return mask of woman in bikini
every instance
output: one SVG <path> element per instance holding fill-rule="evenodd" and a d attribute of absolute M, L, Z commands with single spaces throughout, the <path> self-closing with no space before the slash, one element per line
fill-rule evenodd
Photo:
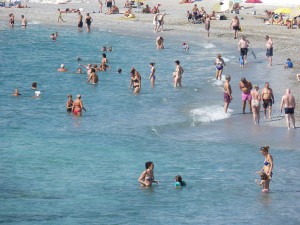
<path fill-rule="evenodd" d="M 145 165 L 146 169 L 140 176 L 138 180 L 139 183 L 141 183 L 141 186 L 144 187 L 151 187 L 153 182 L 159 184 L 159 181 L 155 180 L 154 177 L 154 173 L 153 171 L 154 167 L 154 163 L 152 162 L 146 162 Z"/>
<path fill-rule="evenodd" d="M 273 157 L 268 153 L 269 148 L 271 147 L 267 146 L 264 146 L 266 147 L 261 147 L 260 152 L 261 150 L 261 152 L 265 158 L 263 167 L 262 168 L 258 173 L 260 174 L 265 173 L 267 175 L 267 179 L 265 181 L 265 190 L 264 188 L 263 192 L 268 192 L 269 190 L 269 185 L 272 178 L 273 172 L 272 173 L 274 165 L 273 161 Z"/>
<path fill-rule="evenodd" d="M 216 78 L 217 80 L 221 80 L 223 69 L 225 65 L 226 68 L 226 65 L 222 57 L 221 58 L 221 54 L 218 54 L 216 60 L 215 59 L 216 71 Z"/>
<path fill-rule="evenodd" d="M 85 23 L 86 21 L 87 28 L 87 32 L 90 32 L 90 26 L 93 20 L 92 19 L 89 13 L 87 13 L 86 16 Z"/>
<path fill-rule="evenodd" d="M 68 101 L 66 103 L 66 108 L 67 112 L 71 112 L 72 110 L 73 103 L 72 96 L 70 93 L 68 96 Z"/>
<path fill-rule="evenodd" d="M 102 58 L 101 62 L 103 65 L 103 63 L 107 64 L 108 62 L 107 58 L 105 53 L 102 53 Z"/>
<path fill-rule="evenodd" d="M 251 104 L 253 116 L 253 119 L 255 124 L 259 123 L 260 117 L 260 107 L 261 95 L 258 90 L 259 90 L 259 87 L 256 85 L 254 85 L 252 90 L 251 93 Z"/>
<path fill-rule="evenodd" d="M 153 88 L 155 85 L 155 66 L 154 68 L 155 63 L 149 63 L 151 70 L 151 72 L 149 78 L 151 82 L 151 87 Z"/>
<path fill-rule="evenodd" d="M 75 116 L 81 116 L 82 114 L 82 110 L 86 111 L 86 110 L 83 105 L 81 98 L 81 95 L 77 95 L 77 99 L 73 102 L 72 111 Z"/>
<path fill-rule="evenodd" d="M 132 78 L 132 82 L 134 90 L 134 94 L 136 94 L 140 93 L 141 85 L 141 77 L 139 73 L 137 73 L 139 72 L 135 70 L 134 75 Z"/>

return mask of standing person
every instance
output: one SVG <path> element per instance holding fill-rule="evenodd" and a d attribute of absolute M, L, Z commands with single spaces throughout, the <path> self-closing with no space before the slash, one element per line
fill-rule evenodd
<path fill-rule="evenodd" d="M 234 30 L 234 39 L 237 39 L 237 33 L 240 29 L 240 24 L 239 20 L 237 16 L 234 16 L 231 21 L 230 28 Z"/>
<path fill-rule="evenodd" d="M 155 63 L 149 63 L 151 70 L 149 78 L 151 82 L 151 87 L 153 88 L 155 85 L 155 66 L 154 68 Z"/>
<path fill-rule="evenodd" d="M 226 75 L 225 77 L 224 90 L 224 111 L 226 114 L 229 106 L 229 104 L 233 98 L 232 97 L 232 91 L 230 83 L 231 79 L 231 76 L 230 75 Z"/>
<path fill-rule="evenodd" d="M 266 113 L 268 107 L 268 119 L 271 119 L 272 105 L 273 103 L 274 105 L 274 97 L 272 89 L 270 87 L 268 81 L 267 83 L 266 81 L 265 86 L 262 90 L 261 97 L 263 102 L 264 114 L 264 119 L 266 119 Z"/>
<path fill-rule="evenodd" d="M 113 0 L 107 0 L 105 1 L 107 8 L 107 12 L 105 13 L 109 13 L 111 10 L 113 4 Z"/>
<path fill-rule="evenodd" d="M 22 23 L 21 24 L 22 28 L 26 28 L 27 26 L 27 20 L 24 15 L 21 15 Z"/>
<path fill-rule="evenodd" d="M 81 99 L 81 95 L 79 94 L 78 94 L 76 99 L 73 103 L 72 107 L 72 111 L 75 116 L 82 116 L 82 110 L 86 111 L 86 110 L 83 105 L 83 103 Z"/>
<path fill-rule="evenodd" d="M 253 90 L 251 92 L 251 103 L 253 116 L 253 120 L 255 124 L 259 123 L 260 117 L 260 106 L 261 96 L 259 92 L 259 88 L 258 85 L 254 85 L 253 88 Z"/>
<path fill-rule="evenodd" d="M 99 4 L 99 13 L 102 13 L 102 9 L 103 5 L 102 0 L 98 0 Z"/>
<path fill-rule="evenodd" d="M 272 66 L 272 62 L 273 50 L 273 42 L 271 38 L 270 38 L 267 34 L 265 38 L 267 42 L 266 43 L 266 56 L 268 60 L 269 63 L 268 66 Z"/>
<path fill-rule="evenodd" d="M 90 32 L 91 31 L 90 28 L 92 21 L 93 21 L 89 13 L 87 13 L 86 16 L 85 23 L 86 21 L 87 28 L 87 32 Z"/>
<path fill-rule="evenodd" d="M 248 62 L 246 61 L 247 59 L 248 48 L 250 43 L 247 39 L 246 39 L 244 35 L 242 35 L 240 40 L 238 44 L 238 49 L 240 52 L 240 56 L 242 57 L 243 61 L 243 65 L 244 65 Z"/>
<path fill-rule="evenodd" d="M 141 85 L 141 77 L 139 73 L 138 74 L 138 70 L 137 72 L 135 69 L 134 74 L 132 78 L 132 82 L 134 90 L 134 94 L 138 94 L 140 93 Z"/>
<path fill-rule="evenodd" d="M 58 20 L 57 20 L 59 24 L 60 19 L 62 22 L 65 22 L 62 17 L 62 12 L 58 7 Z"/>
<path fill-rule="evenodd" d="M 239 83 L 240 89 L 242 92 L 242 104 L 243 114 L 245 114 L 246 102 L 248 100 L 250 111 L 251 112 L 252 112 L 251 103 L 251 93 L 252 85 L 250 81 L 246 80 L 245 76 L 244 78 L 243 76 L 241 79 L 240 85 Z"/>
<path fill-rule="evenodd" d="M 78 31 L 82 31 L 83 25 L 83 17 L 80 11 L 78 11 Z"/>
<path fill-rule="evenodd" d="M 267 175 L 267 179 L 265 181 L 265 190 L 264 188 L 263 192 L 268 192 L 270 187 L 269 186 L 270 182 L 272 178 L 273 172 L 272 173 L 274 165 L 272 156 L 268 152 L 268 151 L 270 147 L 268 146 L 264 146 L 266 147 L 261 147 L 261 152 L 265 158 L 263 167 L 262 168 L 258 173 L 260 174 L 265 173 Z"/>
<path fill-rule="evenodd" d="M 294 97 L 291 93 L 290 89 L 287 89 L 285 95 L 283 95 L 281 103 L 281 113 L 284 106 L 286 120 L 288 129 L 290 130 L 290 121 L 292 124 L 294 129 L 296 128 L 295 125 L 295 123 L 294 110 L 296 106 L 296 102 Z"/>
<path fill-rule="evenodd" d="M 226 66 L 225 62 L 221 56 L 221 54 L 217 54 L 217 57 L 214 64 L 216 65 L 216 78 L 217 80 L 221 80 L 223 70 L 224 66 Z"/>
<path fill-rule="evenodd" d="M 98 82 L 98 75 L 94 72 L 96 72 L 94 68 L 91 68 L 91 72 L 87 81 L 87 82 L 91 82 L 93 84 L 97 84 Z"/>
<path fill-rule="evenodd" d="M 14 27 L 14 15 L 15 14 L 11 13 L 9 15 L 10 19 L 9 17 L 9 25 L 10 27 Z"/>
<path fill-rule="evenodd" d="M 158 32 L 158 31 L 161 26 L 161 32 L 163 32 L 164 18 L 166 14 L 167 13 L 162 13 L 164 14 L 159 14 L 157 20 L 158 22 L 158 26 L 156 31 Z"/>
<path fill-rule="evenodd" d="M 211 20 L 209 15 L 207 14 L 205 21 L 205 29 L 207 32 L 208 38 L 210 35 L 210 22 Z"/>
<path fill-rule="evenodd" d="M 181 61 L 177 60 L 175 62 L 176 66 L 174 74 L 173 72 L 174 86 L 176 88 L 178 86 L 182 87 L 182 75 L 184 71 L 185 70 L 181 67 L 180 62 Z"/>
<path fill-rule="evenodd" d="M 102 53 L 102 58 L 101 63 L 106 63 L 104 64 L 108 63 L 108 61 L 105 53 Z"/>
<path fill-rule="evenodd" d="M 158 17 L 159 13 L 156 13 L 153 19 L 153 30 L 155 34 L 157 32 L 158 22 Z"/>
<path fill-rule="evenodd" d="M 66 103 L 66 108 L 67 112 L 72 112 L 72 108 L 73 104 L 72 95 L 70 94 L 66 97 L 68 97 L 68 101 Z"/>
<path fill-rule="evenodd" d="M 155 180 L 154 177 L 154 171 L 153 173 L 154 167 L 154 163 L 150 161 L 151 162 L 146 162 L 145 165 L 146 170 L 141 174 L 138 180 L 139 183 L 141 183 L 141 186 L 144 187 L 151 187 L 153 182 L 159 184 L 159 181 Z"/>

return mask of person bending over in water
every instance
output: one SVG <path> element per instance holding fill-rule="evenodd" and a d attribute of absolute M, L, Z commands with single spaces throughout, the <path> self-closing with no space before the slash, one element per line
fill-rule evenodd
<path fill-rule="evenodd" d="M 154 163 L 150 161 L 148 162 L 146 162 L 145 165 L 146 170 L 141 174 L 138 180 L 139 183 L 141 183 L 141 186 L 144 187 L 151 187 L 153 182 L 159 184 L 159 181 L 155 180 L 154 177 L 154 173 L 153 171 L 154 167 Z"/>
<path fill-rule="evenodd" d="M 70 93 L 68 96 L 68 101 L 66 103 L 66 108 L 67 112 L 71 112 L 72 110 L 73 103 L 72 96 Z"/>
<path fill-rule="evenodd" d="M 82 111 L 83 109 L 86 113 L 86 110 L 83 105 L 81 98 L 81 95 L 79 94 L 78 93 L 77 98 L 73 103 L 72 107 L 72 111 L 75 116 L 82 116 Z"/>
<path fill-rule="evenodd" d="M 151 70 L 149 78 L 151 82 L 151 87 L 153 88 L 155 85 L 155 66 L 154 68 L 155 63 L 149 63 Z"/>

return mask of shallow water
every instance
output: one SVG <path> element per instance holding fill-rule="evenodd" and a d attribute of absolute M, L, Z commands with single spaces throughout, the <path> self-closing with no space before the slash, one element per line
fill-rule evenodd
<path fill-rule="evenodd" d="M 4 224 L 213 224 L 260 224 L 267 221 L 271 224 L 300 224 L 299 185 L 300 159 L 298 130 L 289 132 L 284 128 L 273 128 L 266 126 L 253 126 L 251 114 L 241 115 L 240 94 L 237 84 L 241 76 L 251 76 L 251 81 L 261 84 L 272 75 L 260 68 L 264 52 L 257 48 L 258 62 L 249 57 L 249 68 L 239 69 L 236 47 L 204 42 L 190 42 L 190 52 L 184 52 L 177 38 L 166 40 L 166 50 L 156 51 L 154 37 L 140 38 L 93 30 L 92 34 L 80 33 L 70 28 L 45 27 L 34 23 L 26 30 L 17 27 L 13 29 L 4 28 L 1 32 L 0 47 L 2 62 L 0 90 L 1 109 L 0 186 L 0 222 Z M 99 85 L 86 85 L 86 76 L 73 73 L 78 66 L 77 57 L 83 58 L 82 64 L 99 62 L 101 58 L 99 50 L 104 45 L 113 45 L 113 52 L 108 52 L 107 56 L 112 70 L 99 74 Z M 228 68 L 224 73 L 232 75 L 233 97 L 229 115 L 223 114 L 223 101 L 222 84 L 214 80 L 214 67 L 212 63 L 216 54 L 221 51 L 227 60 Z M 260 178 L 254 173 L 262 167 L 263 158 L 259 152 L 260 145 L 270 145 L 275 164 L 271 193 L 263 194 L 253 180 Z M 137 180 L 144 167 L 144 163 L 149 160 L 155 162 L 155 176 L 162 183 L 150 189 L 141 189 Z M 87 111 L 82 118 L 75 118 L 65 112 L 66 95 L 70 93 L 74 96 L 80 92 Z M 132 65 L 142 74 L 142 95 L 134 96 L 129 88 L 129 72 Z M 182 89 L 172 88 L 172 75 L 177 58 L 185 69 Z M 155 62 L 157 82 L 155 89 L 150 88 L 148 77 L 150 70 L 148 62 Z M 174 176 L 181 173 L 188 186 L 180 190 L 173 188 Z M 33 99 L 34 92 L 30 88 L 35 80 L 42 94 L 39 99 Z M 64 62 L 70 72 L 62 74 L 55 71 Z M 56 31 L 60 32 L 57 42 L 49 41 L 49 34 Z M 17 98 L 9 96 L 17 86 L 23 96 Z M 118 67 L 123 69 L 123 74 L 117 74 Z M 280 114 L 274 119 L 282 119 Z"/>

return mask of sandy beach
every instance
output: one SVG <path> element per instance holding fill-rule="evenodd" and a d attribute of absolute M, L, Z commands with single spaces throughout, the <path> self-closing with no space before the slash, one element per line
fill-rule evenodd
<path fill-rule="evenodd" d="M 166 13 L 164 31 L 165 32 L 153 33 L 152 22 L 153 14 L 144 14 L 140 13 L 142 8 L 133 8 L 136 18 L 132 19 L 127 19 L 123 17 L 124 7 L 124 1 L 115 1 L 120 10 L 120 14 L 110 15 L 103 13 L 93 13 L 98 11 L 98 2 L 76 4 L 72 3 L 62 4 L 50 4 L 28 3 L 29 8 L 0 8 L 1 16 L 1 20 L 7 23 L 9 13 L 14 13 L 16 20 L 16 25 L 20 24 L 21 15 L 25 15 L 30 26 L 31 23 L 37 23 L 49 25 L 72 26 L 77 30 L 77 13 L 63 13 L 63 18 L 66 22 L 57 23 L 57 7 L 64 11 L 66 8 L 75 9 L 83 8 L 83 15 L 89 11 L 93 19 L 92 28 L 92 32 L 96 32 L 102 30 L 126 34 L 149 37 L 153 36 L 153 39 L 160 35 L 168 38 L 177 37 L 182 37 L 182 40 L 197 39 L 206 39 L 211 42 L 222 42 L 229 45 L 236 46 L 238 41 L 233 39 L 233 32 L 229 27 L 231 19 L 235 14 L 233 13 L 224 13 L 228 20 L 211 20 L 211 36 L 208 38 L 203 24 L 193 24 L 188 22 L 186 15 L 187 10 L 191 10 L 194 4 L 198 4 L 198 8 L 203 7 L 208 13 L 212 13 L 212 8 L 216 1 L 206 0 L 200 1 L 190 4 L 180 4 L 171 0 L 160 1 L 155 0 L 144 2 L 152 8 L 157 3 L 163 4 L 160 8 L 162 13 Z M 260 64 L 272 74 L 272 80 L 268 81 L 272 83 L 272 87 L 277 96 L 284 94 L 286 88 L 291 88 L 292 92 L 295 96 L 298 103 L 300 96 L 298 89 L 299 82 L 297 80 L 295 74 L 299 73 L 300 55 L 298 48 L 300 42 L 299 37 L 300 33 L 300 29 L 289 29 L 285 26 L 273 25 L 266 25 L 262 19 L 266 17 L 264 10 L 273 10 L 279 7 L 278 5 L 247 4 L 243 3 L 244 8 L 238 15 L 243 30 L 238 35 L 244 34 L 250 42 L 252 48 L 265 48 L 265 35 L 268 34 L 274 40 L 274 48 L 273 67 L 267 68 L 267 61 Z M 294 64 L 294 69 L 285 69 L 283 68 L 287 58 L 291 58 Z M 285 120 L 281 119 L 267 124 L 274 126 L 285 126 Z M 299 124 L 299 109 L 296 109 L 297 120 L 295 124 Z M 103 12 L 106 12 L 106 7 L 103 3 Z M 253 10 L 256 10 L 256 15 L 252 15 Z M 277 99 L 276 103 L 279 104 L 281 100 Z"/>

